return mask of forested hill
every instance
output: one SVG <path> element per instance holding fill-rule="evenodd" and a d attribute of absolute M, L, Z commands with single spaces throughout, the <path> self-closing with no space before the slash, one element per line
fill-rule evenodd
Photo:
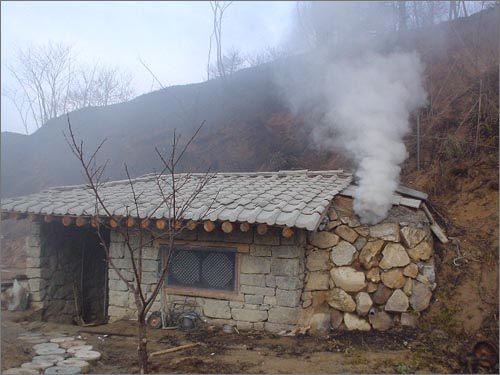
<path fill-rule="evenodd" d="M 276 71 L 280 66 L 294 64 L 295 58 L 288 59 L 242 70 L 232 75 L 225 81 L 213 80 L 202 83 L 171 87 L 146 94 L 124 103 L 103 107 L 85 108 L 69 114 L 70 121 L 78 138 L 83 140 L 89 152 L 104 139 L 108 139 L 100 153 L 100 162 L 108 160 L 107 177 L 111 179 L 124 178 L 123 162 L 127 163 L 132 175 L 136 176 L 162 169 L 154 148 L 166 149 L 171 142 L 173 128 L 178 129 L 185 141 L 203 121 L 204 126 L 183 161 L 179 170 L 248 171 L 306 168 L 313 169 L 347 167 L 347 162 L 340 156 L 316 148 L 309 135 L 310 130 L 303 120 L 289 111 L 275 82 Z M 443 83 L 438 99 L 452 97 L 459 88 L 445 83 L 450 78 L 449 67 L 452 63 L 458 71 L 452 72 L 452 78 L 459 77 L 465 87 L 474 83 L 480 75 L 491 71 L 498 81 L 498 8 L 425 29 L 417 30 L 398 42 L 414 44 L 421 54 L 426 65 L 426 88 L 435 96 Z M 5 197 L 27 194 L 50 186 L 83 183 L 82 171 L 67 144 L 62 132 L 67 131 L 68 121 L 65 115 L 48 122 L 29 137 L 3 131 L 1 142 L 1 195 Z M 468 69 L 472 45 L 476 48 L 471 54 L 493 56 L 480 71 Z M 463 118 L 462 109 L 450 114 L 448 105 L 441 113 L 447 124 L 459 124 Z M 435 43 L 438 35 L 450 39 L 446 49 Z M 426 126 L 434 126 L 439 119 L 433 118 Z M 448 131 L 441 127 L 437 132 Z"/>

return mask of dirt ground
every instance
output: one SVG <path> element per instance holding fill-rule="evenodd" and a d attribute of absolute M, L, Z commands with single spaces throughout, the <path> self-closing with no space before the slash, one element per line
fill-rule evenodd
<path fill-rule="evenodd" d="M 169 348 L 190 343 L 201 343 L 196 347 L 155 357 L 151 360 L 151 373 L 388 373 L 455 373 L 468 372 L 464 360 L 466 353 L 478 338 L 464 336 L 452 338 L 442 329 L 400 329 L 385 333 L 373 331 L 360 333 L 344 331 L 332 332 L 328 337 L 285 337 L 259 332 L 222 333 L 222 329 L 200 326 L 191 331 L 175 330 L 148 330 L 150 352 Z M 34 314 L 2 311 L 2 370 L 20 365 L 31 358 L 32 345 L 17 339 L 18 335 L 25 332 L 37 332 L 52 336 L 61 334 L 72 335 L 82 335 L 89 344 L 102 353 L 102 359 L 92 368 L 91 373 L 137 373 L 138 369 L 135 354 L 136 346 L 135 335 L 137 322 L 131 321 L 122 321 L 94 327 L 82 327 L 37 321 Z M 486 373 L 486 369 L 480 368 L 479 372 Z M 105 334 L 109 334 L 105 339 L 99 339 Z"/>

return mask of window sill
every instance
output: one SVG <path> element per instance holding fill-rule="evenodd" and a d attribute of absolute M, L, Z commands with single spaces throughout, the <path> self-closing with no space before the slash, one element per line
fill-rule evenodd
<path fill-rule="evenodd" d="M 185 288 L 165 287 L 164 290 L 167 294 L 179 295 L 206 298 L 229 300 L 235 301 L 244 302 L 244 295 L 236 291 L 235 292 L 212 290 L 207 290 L 191 288 Z"/>

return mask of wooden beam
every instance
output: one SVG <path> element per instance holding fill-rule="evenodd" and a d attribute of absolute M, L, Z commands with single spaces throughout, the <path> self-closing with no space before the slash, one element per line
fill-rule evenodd
<path fill-rule="evenodd" d="M 291 238 L 294 234 L 294 230 L 292 228 L 288 227 L 284 227 L 282 231 L 282 236 L 285 238 Z"/>
<path fill-rule="evenodd" d="M 87 224 L 87 222 L 88 222 L 86 218 L 80 216 L 76 218 L 76 225 L 77 227 L 81 227 Z"/>
<path fill-rule="evenodd" d="M 110 217 L 109 222 L 110 227 L 114 228 L 118 228 L 119 224 L 119 220 L 117 219 L 111 218 Z"/>
<path fill-rule="evenodd" d="M 137 220 L 133 217 L 129 216 L 128 218 L 127 216 L 127 227 L 131 228 L 132 227 L 135 225 L 136 221 Z"/>
<path fill-rule="evenodd" d="M 174 224 L 174 228 L 175 230 L 179 230 L 181 229 L 183 225 L 183 221 L 181 220 L 176 220 Z"/>
<path fill-rule="evenodd" d="M 215 228 L 216 226 L 214 222 L 209 220 L 205 221 L 203 226 L 205 231 L 208 232 L 212 232 Z"/>
<path fill-rule="evenodd" d="M 91 217 L 90 220 L 90 224 L 93 228 L 97 228 L 98 227 L 99 219 L 96 217 Z"/>
<path fill-rule="evenodd" d="M 268 229 L 268 228 L 267 224 L 259 224 L 257 227 L 257 233 L 260 235 L 265 235 L 267 233 Z"/>
<path fill-rule="evenodd" d="M 143 229 L 145 229 L 149 227 L 151 222 L 150 219 L 143 219 L 141 222 L 140 227 Z"/>
<path fill-rule="evenodd" d="M 63 216 L 62 220 L 62 224 L 65 226 L 70 226 L 72 223 L 73 222 L 73 218 L 69 216 Z"/>
<path fill-rule="evenodd" d="M 159 230 L 164 230 L 166 228 L 167 224 L 167 220 L 165 219 L 157 219 L 156 222 L 156 228 Z"/>
<path fill-rule="evenodd" d="M 240 231 L 244 232 L 248 232 L 250 229 L 250 224 L 248 222 L 244 222 L 240 224 Z"/>
<path fill-rule="evenodd" d="M 187 229 L 189 230 L 193 230 L 197 227 L 198 223 L 198 222 L 193 220 L 189 220 L 186 225 Z"/>
<path fill-rule="evenodd" d="M 224 233 L 231 233 L 233 230 L 233 224 L 230 222 L 228 221 L 226 221 L 222 223 L 221 228 Z"/>
<path fill-rule="evenodd" d="M 26 214 L 21 213 L 17 212 L 10 212 L 9 218 L 12 220 L 18 220 L 22 219 L 26 217 Z"/>
<path fill-rule="evenodd" d="M 45 216 L 44 217 L 44 221 L 47 223 L 49 223 L 53 221 L 54 219 L 55 218 L 51 215 L 47 215 Z"/>

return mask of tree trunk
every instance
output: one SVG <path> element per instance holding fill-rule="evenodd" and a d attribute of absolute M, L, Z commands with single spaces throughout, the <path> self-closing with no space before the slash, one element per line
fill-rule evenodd
<path fill-rule="evenodd" d="M 148 364 L 147 341 L 147 337 L 146 326 L 145 315 L 142 311 L 138 317 L 138 336 L 139 340 L 138 347 L 138 358 L 140 366 L 140 374 L 148 374 Z"/>

